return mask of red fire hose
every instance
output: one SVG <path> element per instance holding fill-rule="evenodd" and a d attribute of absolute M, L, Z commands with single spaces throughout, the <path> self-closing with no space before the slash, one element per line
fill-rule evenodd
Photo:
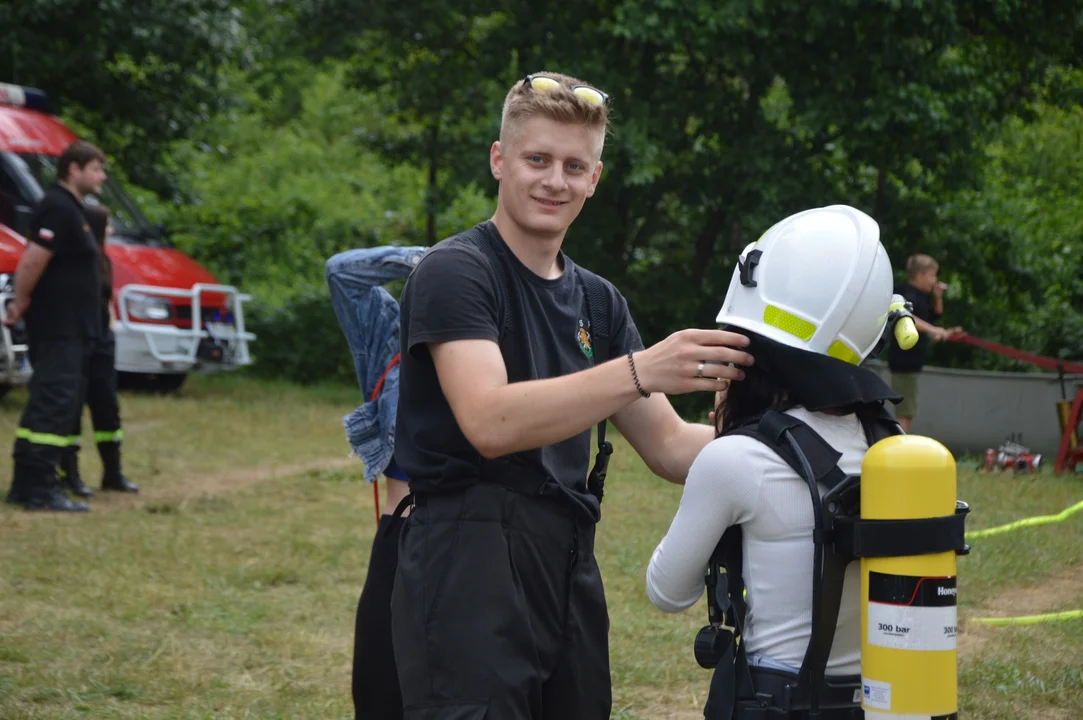
<path fill-rule="evenodd" d="M 1034 354 L 975 337 L 965 332 L 957 332 L 946 337 L 948 341 L 964 343 L 1020 361 L 1029 363 L 1047 370 L 1075 374 L 1083 374 L 1083 363 L 1063 360 Z"/>

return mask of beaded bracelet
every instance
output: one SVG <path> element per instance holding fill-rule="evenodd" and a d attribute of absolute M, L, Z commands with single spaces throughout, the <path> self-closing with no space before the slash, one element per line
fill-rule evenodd
<path fill-rule="evenodd" d="M 628 358 L 634 382 L 637 389 L 641 396 L 645 398 L 650 397 L 651 393 L 644 390 L 640 383 L 633 358 L 633 351 L 629 349 Z"/>

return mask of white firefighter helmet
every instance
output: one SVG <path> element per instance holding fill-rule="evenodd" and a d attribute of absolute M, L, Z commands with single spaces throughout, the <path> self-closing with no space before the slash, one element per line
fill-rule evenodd
<path fill-rule="evenodd" d="M 842 204 L 802 211 L 779 222 L 742 251 L 717 322 L 754 332 L 791 347 L 822 354 L 856 365 L 862 362 L 876 347 L 887 326 L 893 297 L 893 275 L 889 258 L 879 239 L 879 225 L 864 212 Z"/>

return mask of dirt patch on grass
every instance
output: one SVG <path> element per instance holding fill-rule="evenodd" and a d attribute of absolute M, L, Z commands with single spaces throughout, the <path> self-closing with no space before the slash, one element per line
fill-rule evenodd
<path fill-rule="evenodd" d="M 1000 617 L 1038 614 L 1055 611 L 1083 594 L 1083 565 L 1077 565 L 1069 568 L 1036 585 L 1006 589 L 986 604 L 983 612 L 975 612 L 974 616 L 991 617 Z"/>
<path fill-rule="evenodd" d="M 91 513 L 111 512 L 167 505 L 180 505 L 198 498 L 223 495 L 278 478 L 296 476 L 311 472 L 322 472 L 357 468 L 360 477 L 361 465 L 355 457 L 333 458 L 270 466 L 241 468 L 223 473 L 195 475 L 176 480 L 149 490 L 144 486 L 138 494 L 103 492 L 95 488 L 95 496 L 89 501 Z M 17 529 L 29 525 L 39 518 L 80 517 L 82 513 L 19 512 L 7 515 L 2 524 L 6 529 Z"/>
<path fill-rule="evenodd" d="M 998 627 L 967 621 L 973 617 L 1014 617 L 1041 614 L 1058 611 L 1078 597 L 1083 596 L 1083 564 L 1069 568 L 1036 585 L 1008 588 L 987 602 L 983 607 L 973 611 L 962 618 L 958 642 L 959 657 L 964 659 L 980 655 L 988 642 L 996 637 Z M 1056 720 L 1063 716 L 1054 714 L 1047 717 Z M 1050 710 L 1055 713 L 1060 711 Z"/>
<path fill-rule="evenodd" d="M 169 500 L 182 500 L 207 495 L 213 495 L 240 490 L 252 485 L 284 477 L 289 477 L 311 472 L 340 470 L 355 467 L 360 473 L 361 465 L 356 458 L 348 457 L 333 458 L 270 466 L 242 468 L 224 473 L 214 474 L 203 474 L 187 478 L 157 492 L 151 497 L 154 501 Z M 127 496 L 122 499 L 135 501 L 137 496 Z"/>
<path fill-rule="evenodd" d="M 1040 710 L 1037 715 L 1034 715 L 1035 720 L 1070 720 L 1074 717 L 1078 718 L 1078 715 L 1073 716 L 1069 710 L 1050 708 L 1045 708 L 1047 709 Z"/>

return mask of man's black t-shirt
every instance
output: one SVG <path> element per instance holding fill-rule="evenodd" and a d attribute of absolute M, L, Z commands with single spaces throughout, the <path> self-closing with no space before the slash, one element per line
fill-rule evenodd
<path fill-rule="evenodd" d="M 54 252 L 32 293 L 30 306 L 26 314 L 27 331 L 31 338 L 68 339 L 98 338 L 102 332 L 101 298 L 102 284 L 98 246 L 84 214 L 82 203 L 68 190 L 57 184 L 49 188 L 37 206 L 31 219 L 27 240 Z"/>
<path fill-rule="evenodd" d="M 889 368 L 894 372 L 920 372 L 923 368 L 927 355 L 929 343 L 929 336 L 925 333 L 920 333 L 919 338 L 914 347 L 909 350 L 902 350 L 898 345 L 893 334 L 891 334 L 888 357 Z M 933 325 L 940 319 L 940 315 L 933 310 L 929 297 L 908 282 L 896 287 L 895 292 L 901 295 L 913 305 L 913 315 Z"/>
<path fill-rule="evenodd" d="M 496 250 L 508 283 L 508 307 L 500 293 L 498 278 L 488 257 L 469 241 L 455 235 L 430 248 L 408 279 L 401 300 L 401 337 L 400 384 L 396 428 L 395 460 L 410 479 L 411 490 L 418 493 L 457 489 L 477 482 L 481 457 L 462 433 L 443 393 L 426 344 L 468 339 L 488 339 L 500 344 L 510 383 L 565 375 L 592 367 L 589 319 L 583 290 L 571 259 L 562 254 L 563 274 L 554 280 L 542 279 L 523 265 L 507 247 L 493 223 L 486 222 L 477 226 Z M 571 438 L 546 447 L 514 454 L 515 463 L 525 463 L 558 482 L 572 496 L 592 504 L 585 484 L 592 453 L 590 429 Z M 610 358 L 594 358 L 599 363 L 644 347 L 624 299 L 608 281 L 602 281 L 610 296 Z M 501 338 L 503 312 L 511 312 L 510 327 Z"/>

